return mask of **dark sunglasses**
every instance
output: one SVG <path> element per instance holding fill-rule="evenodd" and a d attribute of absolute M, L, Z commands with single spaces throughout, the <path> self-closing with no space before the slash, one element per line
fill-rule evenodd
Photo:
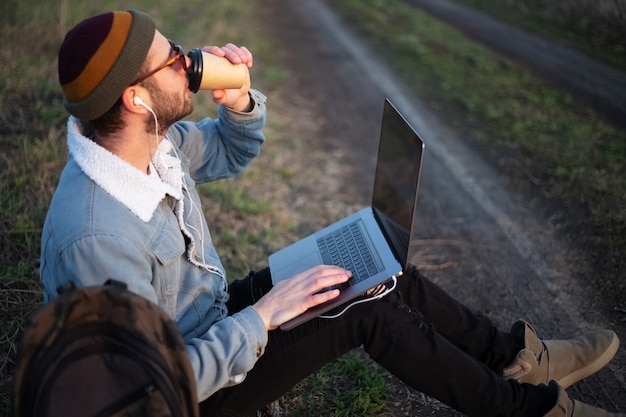
<path fill-rule="evenodd" d="M 136 85 L 163 69 L 174 64 L 179 60 L 185 72 L 187 69 L 187 62 L 182 48 L 180 45 L 176 45 L 170 40 L 167 41 L 170 43 L 171 49 L 170 56 L 173 51 L 176 55 L 172 58 L 171 58 L 166 62 L 162 65 L 155 69 L 149 72 L 145 75 L 134 81 L 131 85 Z"/>

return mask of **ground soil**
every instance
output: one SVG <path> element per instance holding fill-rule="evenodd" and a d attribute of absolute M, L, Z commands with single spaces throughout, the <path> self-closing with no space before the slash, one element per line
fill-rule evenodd
<path fill-rule="evenodd" d="M 569 208 L 548 198 L 525 177 L 509 176 L 521 162 L 514 155 L 486 150 L 472 141 L 468 124 L 452 111 L 412 95 L 361 41 L 318 1 L 296 2 L 266 0 L 259 16 L 265 34 L 271 38 L 276 52 L 274 67 L 281 68 L 288 75 L 267 88 L 270 120 L 280 120 L 284 135 L 291 135 L 298 152 L 289 155 L 288 165 L 293 173 L 307 176 L 313 180 L 305 186 L 294 186 L 288 205 L 300 214 L 303 234 L 315 225 L 307 216 L 323 214 L 328 222 L 367 204 L 370 196 L 383 100 L 388 96 L 424 136 L 427 144 L 418 208 L 419 219 L 413 231 L 414 255 L 411 260 L 430 278 L 477 312 L 491 317 L 497 325 L 507 329 L 519 317 L 530 321 L 544 338 L 563 338 L 591 328 L 603 327 L 614 329 L 622 338 L 626 337 L 624 314 L 616 310 L 618 306 L 593 296 L 584 279 L 594 274 L 590 255 L 581 250 L 572 231 L 577 224 Z M 622 346 L 615 358 L 605 369 L 568 389 L 569 396 L 615 411 L 626 411 L 626 352 Z M 408 387 L 388 375 L 392 395 L 387 416 L 459 415 L 443 405 Z M 271 63 L 257 62 L 255 71 L 261 71 Z M 270 136 L 266 147 L 270 152 L 273 141 Z"/>

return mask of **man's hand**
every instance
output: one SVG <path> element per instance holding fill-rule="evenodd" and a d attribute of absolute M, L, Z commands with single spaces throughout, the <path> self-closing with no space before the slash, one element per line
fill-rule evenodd
<path fill-rule="evenodd" d="M 253 306 L 264 322 L 267 330 L 272 330 L 303 313 L 310 308 L 337 297 L 341 292 L 337 289 L 320 292 L 320 291 L 331 286 L 345 282 L 352 276 L 351 272 L 337 266 L 319 265 L 286 280 L 278 282 L 274 287 Z"/>
<path fill-rule="evenodd" d="M 217 104 L 222 104 L 236 111 L 249 111 L 250 103 L 250 98 L 248 94 L 250 87 L 250 77 L 248 72 L 244 85 L 239 89 L 218 89 L 212 90 L 213 101 Z M 206 46 L 201 49 L 204 51 L 222 57 L 227 58 L 232 64 L 244 64 L 248 69 L 252 67 L 253 63 L 253 57 L 250 51 L 244 46 L 239 47 L 231 43 L 222 47 L 212 46 Z"/>

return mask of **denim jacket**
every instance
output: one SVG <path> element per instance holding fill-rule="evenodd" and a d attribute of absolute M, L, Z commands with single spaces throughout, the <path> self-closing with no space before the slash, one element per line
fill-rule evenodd
<path fill-rule="evenodd" d="M 203 400 L 219 389 L 241 382 L 264 351 L 268 335 L 260 316 L 250 307 L 229 317 L 225 304 L 228 299 L 227 282 L 222 265 L 214 247 L 194 184 L 232 176 L 241 171 L 257 155 L 264 140 L 265 98 L 260 92 L 251 91 L 255 106 L 251 113 L 238 113 L 220 106 L 217 120 L 206 119 L 198 123 L 179 122 L 171 126 L 151 162 L 151 170 L 159 175 L 146 175 L 83 135 L 81 123 L 71 116 L 68 122 L 68 159 L 49 209 L 43 229 L 40 272 L 45 302 L 56 296 L 58 287 L 70 280 L 80 285 L 98 285 L 111 278 L 127 283 L 129 289 L 160 305 L 175 320 L 184 340 L 196 377 L 199 399 Z"/>

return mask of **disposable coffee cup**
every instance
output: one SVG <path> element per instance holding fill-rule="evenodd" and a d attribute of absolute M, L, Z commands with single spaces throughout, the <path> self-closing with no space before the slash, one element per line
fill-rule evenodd
<path fill-rule="evenodd" d="M 189 89 L 195 93 L 199 90 L 228 89 L 237 89 L 242 87 L 247 77 L 247 68 L 245 64 L 233 64 L 226 58 L 217 56 L 213 54 L 205 52 L 198 48 L 195 48 L 188 53 L 188 56 L 191 60 L 191 65 L 188 69 Z"/>

